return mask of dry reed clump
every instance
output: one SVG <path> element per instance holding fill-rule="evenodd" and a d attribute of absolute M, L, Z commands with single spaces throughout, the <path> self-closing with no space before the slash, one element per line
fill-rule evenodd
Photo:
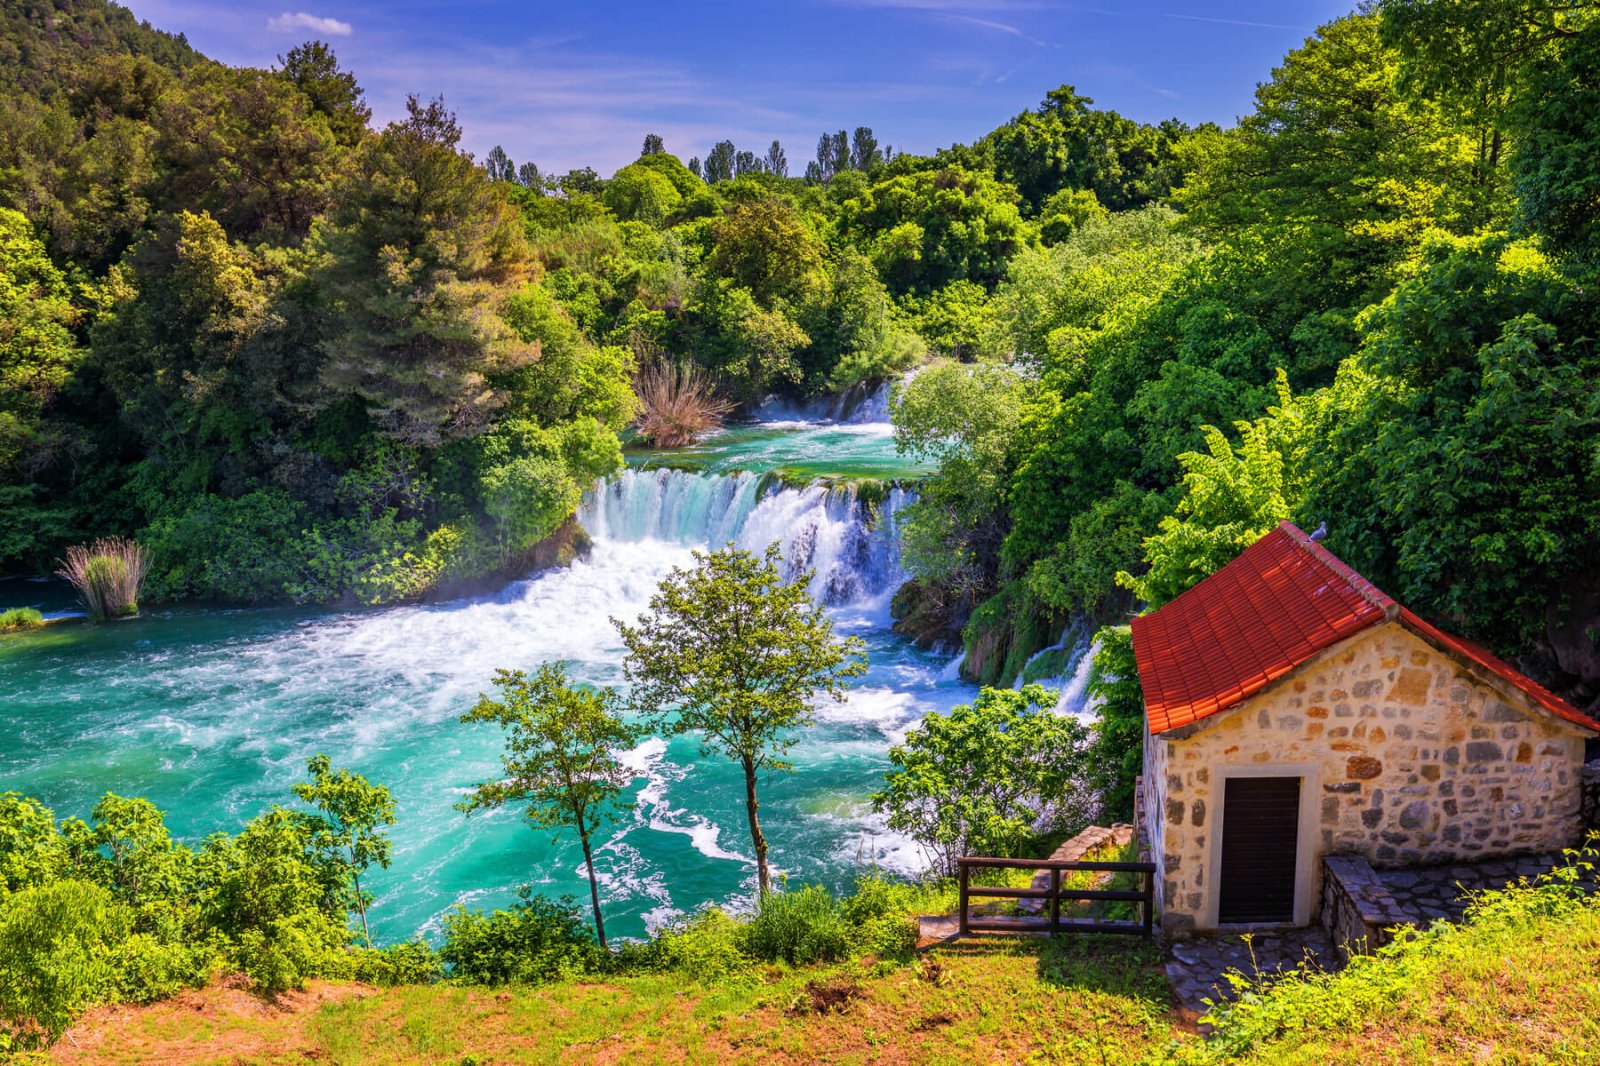
<path fill-rule="evenodd" d="M 656 362 L 644 368 L 636 378 L 635 387 L 642 404 L 642 412 L 636 424 L 640 437 L 651 447 L 676 447 L 694 443 L 701 436 L 721 427 L 724 417 L 734 406 L 717 395 L 714 382 L 708 373 L 694 363 Z"/>
<path fill-rule="evenodd" d="M 68 548 L 63 566 L 56 572 L 77 590 L 92 621 L 131 616 L 137 613 L 140 590 L 147 571 L 147 564 L 143 550 L 136 542 L 125 538 L 114 537 L 94 540 L 90 545 L 76 545 Z"/>

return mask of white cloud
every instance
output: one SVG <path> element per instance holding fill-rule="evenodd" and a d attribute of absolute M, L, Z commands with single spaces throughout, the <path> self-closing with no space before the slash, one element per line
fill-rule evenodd
<path fill-rule="evenodd" d="M 349 23 L 334 18 L 318 16 L 303 12 L 286 12 L 278 16 L 268 19 L 268 29 L 273 32 L 282 33 L 292 33 L 307 32 L 332 36 L 350 36 L 353 32 L 353 26 Z"/>

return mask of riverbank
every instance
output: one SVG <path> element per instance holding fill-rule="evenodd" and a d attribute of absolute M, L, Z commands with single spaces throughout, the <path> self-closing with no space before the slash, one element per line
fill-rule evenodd
<path fill-rule="evenodd" d="M 350 1066 L 570 1063 L 1078 1063 L 1120 1066 L 1240 1064 L 1244 1066 L 1444 1066 L 1467 1062 L 1514 1064 L 1589 1062 L 1600 1035 L 1600 984 L 1592 978 L 1592 961 L 1600 951 L 1600 907 L 1556 879 L 1537 886 L 1516 886 L 1478 898 L 1463 925 L 1440 924 L 1336 974 L 1301 972 L 1241 1000 L 1238 1009 L 1214 1018 L 1207 1040 L 1177 1010 L 1159 964 L 1163 953 L 1157 943 L 1110 937 L 978 937 L 928 947 L 911 966 L 886 966 L 869 957 L 817 968 L 765 967 L 751 980 L 705 988 L 674 974 L 559 982 L 538 988 L 490 989 L 430 985 L 382 989 L 323 981 L 269 1003 L 226 981 L 146 1007 L 106 1007 L 90 1013 L 46 1060 L 60 1064 L 333 1063 Z"/>

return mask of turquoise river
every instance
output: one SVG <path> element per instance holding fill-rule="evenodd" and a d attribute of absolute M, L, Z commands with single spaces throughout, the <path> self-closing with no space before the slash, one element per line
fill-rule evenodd
<path fill-rule="evenodd" d="M 493 596 L 440 604 L 368 610 L 171 608 L 103 627 L 71 622 L 0 640 L 0 788 L 36 795 L 62 815 L 85 816 L 102 792 L 147 796 L 163 808 L 174 831 L 189 840 L 238 826 L 271 803 L 286 803 L 309 755 L 319 752 L 390 787 L 398 803 L 392 867 L 371 879 L 374 931 L 386 942 L 435 931 L 449 907 L 505 905 L 523 882 L 548 895 L 586 895 L 577 843 L 530 829 L 514 810 L 465 816 L 452 808 L 472 785 L 497 774 L 499 735 L 457 720 L 500 667 L 530 668 L 545 660 L 568 660 L 578 677 L 599 684 L 619 682 L 621 652 L 610 618 L 635 618 L 667 571 L 690 561 L 692 550 L 732 541 L 754 550 L 778 541 L 793 572 L 812 571 L 811 588 L 843 632 L 865 638 L 871 666 L 842 705 L 825 705 L 793 753 L 795 772 L 763 781 L 763 816 L 775 867 L 793 880 L 842 886 L 867 865 L 910 873 L 922 866 L 916 847 L 886 829 L 866 800 L 887 766 L 887 748 L 924 714 L 971 699 L 950 655 L 923 652 L 891 633 L 887 602 L 900 580 L 896 521 L 906 488 L 868 505 L 848 485 L 810 478 L 913 478 L 922 470 L 896 453 L 884 422 L 768 421 L 731 428 L 697 449 L 631 456 L 629 469 L 590 493 L 579 516 L 595 542 L 586 560 L 510 583 Z M 635 937 L 708 903 L 737 904 L 751 892 L 754 877 L 737 768 L 699 755 L 695 739 L 650 737 L 628 754 L 633 808 L 605 832 L 597 857 L 608 926 Z M 71 600 L 55 582 L 0 581 L 0 607 L 32 603 L 57 613 L 71 610 Z"/>

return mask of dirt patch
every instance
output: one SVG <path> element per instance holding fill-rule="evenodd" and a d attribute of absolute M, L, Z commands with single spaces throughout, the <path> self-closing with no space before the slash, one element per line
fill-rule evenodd
<path fill-rule="evenodd" d="M 953 1016 L 946 1012 L 938 1012 L 921 1018 L 910 1026 L 909 1031 L 915 1033 L 923 1033 L 930 1032 L 936 1029 L 953 1024 L 955 1020 Z"/>
<path fill-rule="evenodd" d="M 287 992 L 271 998 L 253 993 L 241 977 L 225 977 L 204 988 L 185 991 L 167 1000 L 146 1006 L 122 1005 L 97 1008 L 84 1016 L 51 1050 L 49 1062 L 67 1064 L 159 1063 L 177 1066 L 200 1062 L 270 1060 L 286 1057 L 315 1057 L 317 1043 L 305 1034 L 303 1025 L 325 1004 L 373 994 L 375 990 L 365 985 L 312 981 L 305 990 Z"/>
<path fill-rule="evenodd" d="M 789 1011 L 790 1016 L 802 1016 L 808 1013 L 823 1015 L 845 1011 L 851 1003 L 863 995 L 863 990 L 859 982 L 852 976 L 825 981 L 813 981 L 806 984 L 798 1001 Z"/>

